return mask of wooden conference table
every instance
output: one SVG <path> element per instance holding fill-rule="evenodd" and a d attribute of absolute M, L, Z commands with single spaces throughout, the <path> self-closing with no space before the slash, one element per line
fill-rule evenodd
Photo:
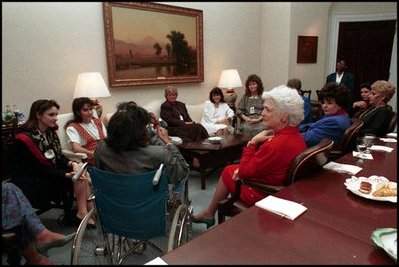
<path fill-rule="evenodd" d="M 222 140 L 218 143 L 211 143 L 206 139 L 190 142 L 184 143 L 179 145 L 179 149 L 183 156 L 185 157 L 186 161 L 191 162 L 193 157 L 197 158 L 200 166 L 197 168 L 191 167 L 194 169 L 198 169 L 201 174 L 201 189 L 205 190 L 206 186 L 206 180 L 205 171 L 207 168 L 211 168 L 223 165 L 234 162 L 235 160 L 239 160 L 241 156 L 243 148 L 251 138 L 247 135 L 243 134 L 228 134 L 221 136 Z"/>
<path fill-rule="evenodd" d="M 356 195 L 345 188 L 344 181 L 352 175 L 326 170 L 322 170 L 295 183 L 279 192 L 275 196 L 301 203 L 309 209 L 293 221 L 256 207 L 252 207 L 245 211 L 204 233 L 190 242 L 163 256 L 162 259 L 169 264 L 395 264 L 394 260 L 383 250 L 375 246 L 370 237 L 375 228 L 397 227 L 397 204 L 366 199 Z M 335 162 L 361 166 L 364 169 L 355 176 L 365 176 L 378 175 L 387 177 L 390 181 L 397 181 L 397 143 L 384 143 L 383 145 L 395 148 L 391 153 L 372 151 L 374 160 L 366 160 L 360 161 L 349 153 Z"/>

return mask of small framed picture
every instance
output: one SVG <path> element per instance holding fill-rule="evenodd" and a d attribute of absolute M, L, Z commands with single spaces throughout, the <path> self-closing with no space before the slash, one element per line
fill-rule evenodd
<path fill-rule="evenodd" d="M 297 63 L 316 63 L 317 61 L 317 54 L 318 36 L 298 36 L 297 60 Z"/>

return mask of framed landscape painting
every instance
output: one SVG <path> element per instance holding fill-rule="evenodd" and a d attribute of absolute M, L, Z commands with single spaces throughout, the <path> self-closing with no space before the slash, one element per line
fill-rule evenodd
<path fill-rule="evenodd" d="M 204 81 L 203 58 L 203 15 L 201 10 L 173 6 L 146 2 L 103 2 L 103 8 L 109 87 L 177 83 L 195 83 Z"/>

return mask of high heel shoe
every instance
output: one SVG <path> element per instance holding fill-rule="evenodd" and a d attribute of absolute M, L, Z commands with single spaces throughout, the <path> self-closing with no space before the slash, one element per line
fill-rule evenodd
<path fill-rule="evenodd" d="M 214 225 L 215 224 L 215 220 L 214 218 L 208 219 L 198 219 L 194 217 L 192 217 L 191 221 L 194 223 L 205 223 L 207 227 L 207 229 Z"/>
<path fill-rule="evenodd" d="M 50 242 L 48 242 L 40 244 L 36 244 L 36 250 L 41 254 L 47 257 L 49 257 L 48 252 L 49 249 L 56 247 L 61 247 L 68 243 L 75 237 L 76 233 L 71 233 L 73 234 L 66 235 L 62 238 L 58 240 Z"/>

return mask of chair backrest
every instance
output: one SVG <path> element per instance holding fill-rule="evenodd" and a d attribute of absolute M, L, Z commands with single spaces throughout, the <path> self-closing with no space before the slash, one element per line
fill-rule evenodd
<path fill-rule="evenodd" d="M 110 233 L 141 240 L 147 240 L 151 238 L 165 235 L 166 231 L 166 219 L 165 202 L 167 198 L 168 190 L 168 180 L 166 168 L 164 168 L 161 178 L 156 186 L 153 185 L 152 181 L 156 171 L 139 174 L 117 174 L 101 170 L 94 167 L 88 167 L 88 172 L 92 181 L 93 191 L 95 198 L 95 203 L 103 233 Z"/>
<path fill-rule="evenodd" d="M 392 115 L 387 128 L 386 130 L 386 134 L 392 132 L 394 132 L 397 125 L 397 113 L 394 111 L 392 111 Z"/>
<path fill-rule="evenodd" d="M 57 133 L 60 140 L 60 144 L 62 149 L 62 153 L 69 159 L 74 161 L 81 162 L 82 160 L 87 158 L 87 154 L 83 153 L 77 153 L 73 152 L 71 146 L 69 142 L 69 139 L 66 133 L 65 125 L 70 121 L 74 119 L 74 117 L 73 113 L 65 113 L 57 116 L 57 120 L 58 128 Z M 98 118 L 97 113 L 93 111 L 93 117 Z"/>
<path fill-rule="evenodd" d="M 323 115 L 322 104 L 317 100 L 311 100 L 311 106 L 312 118 L 312 122 L 315 122 L 320 119 Z"/>
<path fill-rule="evenodd" d="M 59 127 L 57 131 L 58 136 L 60 140 L 60 142 L 62 149 L 66 149 L 71 150 L 71 147 L 68 141 L 68 137 L 66 133 L 65 128 L 66 123 L 74 119 L 74 117 L 73 113 L 65 113 L 63 114 L 59 114 L 57 117 L 57 123 Z"/>
<path fill-rule="evenodd" d="M 333 150 L 334 153 L 338 153 L 341 155 L 343 155 L 349 152 L 355 148 L 356 144 L 356 139 L 359 131 L 363 125 L 364 123 L 361 119 L 353 118 L 352 117 L 350 126 L 346 129 L 338 144 L 337 145 Z"/>
<path fill-rule="evenodd" d="M 331 150 L 334 142 L 330 139 L 326 138 L 320 141 L 319 143 L 314 146 L 310 147 L 306 149 L 297 156 L 295 158 L 292 162 L 287 172 L 286 178 L 284 184 L 286 186 L 290 185 L 297 180 L 302 178 L 308 174 L 322 168 L 323 165 L 327 163 L 329 154 Z"/>
<path fill-rule="evenodd" d="M 316 90 L 317 98 L 319 101 L 322 101 L 321 96 L 321 90 Z"/>
<path fill-rule="evenodd" d="M 312 91 L 310 90 L 300 90 L 299 93 L 300 91 L 300 95 L 308 97 L 310 99 L 311 99 L 311 95 Z"/>

